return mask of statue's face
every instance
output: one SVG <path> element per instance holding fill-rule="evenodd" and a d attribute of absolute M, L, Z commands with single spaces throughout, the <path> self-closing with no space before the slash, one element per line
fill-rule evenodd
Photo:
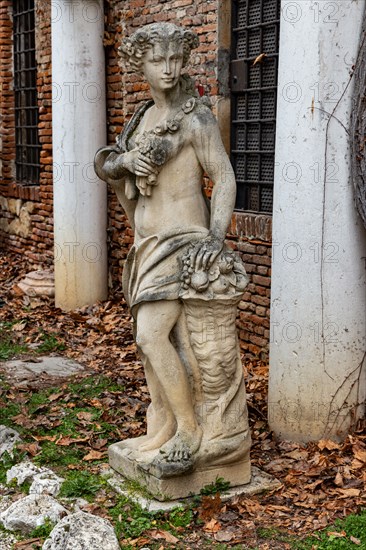
<path fill-rule="evenodd" d="M 183 64 L 183 45 L 175 42 L 159 42 L 147 50 L 144 57 L 142 68 L 144 74 L 151 88 L 162 91 L 172 89 L 177 85 Z"/>

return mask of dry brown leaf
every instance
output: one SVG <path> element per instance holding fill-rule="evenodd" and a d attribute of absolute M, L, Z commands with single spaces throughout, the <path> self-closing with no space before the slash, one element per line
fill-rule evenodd
<path fill-rule="evenodd" d="M 21 321 L 17 323 L 15 323 L 12 327 L 12 331 L 20 332 L 23 331 L 27 324 L 27 321 Z"/>
<path fill-rule="evenodd" d="M 352 542 L 357 545 L 361 545 L 361 540 L 355 537 L 354 538 L 351 534 L 350 538 L 351 542 Z"/>
<path fill-rule="evenodd" d="M 48 398 L 48 400 L 51 402 L 55 401 L 64 395 L 64 393 L 63 392 L 59 392 L 61 393 L 51 394 Z"/>
<path fill-rule="evenodd" d="M 234 534 L 229 531 L 225 530 L 221 530 L 214 534 L 214 536 L 215 540 L 219 542 L 227 542 L 231 541 L 234 537 Z"/>
<path fill-rule="evenodd" d="M 84 456 L 82 460 L 84 461 L 88 461 L 99 460 L 105 457 L 106 456 L 106 452 L 102 452 L 94 450 L 91 450 L 88 454 Z"/>
<path fill-rule="evenodd" d="M 219 531 L 221 528 L 221 523 L 214 518 L 212 519 L 204 525 L 203 530 L 207 532 L 215 533 Z"/>
<path fill-rule="evenodd" d="M 79 420 L 82 420 L 87 422 L 91 422 L 91 421 L 93 417 L 93 413 L 85 411 L 81 411 L 76 414 L 78 415 L 76 415 Z"/>
<path fill-rule="evenodd" d="M 258 55 L 254 61 L 252 66 L 254 67 L 257 63 L 261 63 L 266 56 L 267 58 L 267 54 L 265 53 L 260 53 L 262 54 Z"/>
<path fill-rule="evenodd" d="M 176 544 L 180 540 L 169 532 L 164 530 L 157 529 L 155 530 L 150 530 L 149 533 L 153 539 L 157 540 L 159 539 L 163 539 L 170 543 Z"/>
<path fill-rule="evenodd" d="M 57 436 L 56 435 L 52 436 L 42 436 L 34 435 L 31 437 L 37 441 L 46 441 L 55 442 L 57 438 Z"/>
<path fill-rule="evenodd" d="M 329 531 L 328 530 L 327 535 L 330 536 L 337 538 L 343 538 L 347 536 L 346 532 L 344 531 L 339 532 L 333 531 Z"/>
<path fill-rule="evenodd" d="M 36 443 L 35 443 L 21 444 L 20 443 L 17 447 L 20 451 L 29 453 L 32 457 L 34 457 L 40 452 L 40 448 L 37 441 Z"/>
<path fill-rule="evenodd" d="M 89 440 L 89 437 L 79 438 L 73 438 L 69 436 L 60 436 L 60 438 L 56 441 L 56 445 L 61 446 L 68 446 L 74 443 L 83 443 Z"/>
<path fill-rule="evenodd" d="M 340 472 L 337 472 L 336 476 L 335 477 L 334 483 L 338 486 L 343 486 L 344 483 L 342 475 Z"/>
<path fill-rule="evenodd" d="M 354 446 L 353 449 L 353 453 L 356 459 L 360 461 L 361 462 L 366 463 L 366 450 L 362 448 Z"/>
<path fill-rule="evenodd" d="M 40 538 L 32 538 L 34 539 L 30 539 L 23 541 L 15 543 L 13 547 L 14 549 L 15 550 L 19 549 L 20 550 L 34 550 L 35 546 L 34 545 L 38 543 L 41 544 L 42 539 Z M 39 549 L 42 546 L 38 546 Z"/>
<path fill-rule="evenodd" d="M 297 449 L 299 450 L 294 450 L 285 454 L 285 456 L 296 460 L 306 460 L 310 454 L 305 450 Z"/>
<path fill-rule="evenodd" d="M 355 488 L 349 488 L 347 489 L 339 489 L 337 492 L 341 494 L 340 498 L 358 497 L 360 494 L 360 490 Z"/>
<path fill-rule="evenodd" d="M 341 447 L 339 444 L 331 440 L 321 439 L 323 440 L 318 441 L 317 445 L 320 450 L 325 450 L 323 449 L 332 450 L 340 449 Z"/>
<path fill-rule="evenodd" d="M 102 438 L 104 439 L 99 439 L 92 445 L 94 449 L 100 450 L 108 444 L 108 439 L 106 438 Z"/>
<path fill-rule="evenodd" d="M 262 507 L 258 501 L 249 499 L 245 499 L 242 503 L 246 510 L 250 515 L 256 515 L 262 508 Z"/>
<path fill-rule="evenodd" d="M 350 468 L 353 470 L 357 470 L 361 468 L 364 468 L 364 464 L 363 462 L 356 459 L 353 459 L 351 463 Z"/>
<path fill-rule="evenodd" d="M 222 505 L 221 498 L 219 492 L 214 497 L 203 495 L 201 500 L 201 504 L 198 510 L 198 515 L 199 519 L 205 521 L 209 520 L 219 513 L 221 509 Z"/>

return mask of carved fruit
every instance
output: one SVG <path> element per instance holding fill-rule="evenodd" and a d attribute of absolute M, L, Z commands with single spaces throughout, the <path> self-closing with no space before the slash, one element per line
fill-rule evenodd
<path fill-rule="evenodd" d="M 198 271 L 200 272 L 193 273 L 191 279 L 191 287 L 197 291 L 202 292 L 207 289 L 208 285 L 209 285 L 209 281 L 207 273 L 203 271 Z"/>
<path fill-rule="evenodd" d="M 221 276 L 217 280 L 212 283 L 212 289 L 213 289 L 215 293 L 219 294 L 220 293 L 224 293 L 228 292 L 230 286 L 230 282 L 225 278 Z"/>

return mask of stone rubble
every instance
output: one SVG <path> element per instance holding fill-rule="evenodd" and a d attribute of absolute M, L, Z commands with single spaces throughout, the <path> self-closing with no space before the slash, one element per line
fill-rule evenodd
<path fill-rule="evenodd" d="M 75 499 L 67 505 L 73 512 L 69 511 L 54 498 L 59 492 L 64 479 L 56 475 L 51 469 L 38 467 L 28 459 L 8 469 L 6 477 L 7 485 L 15 482 L 19 486 L 26 482 L 31 483 L 28 496 L 20 498 L 14 502 L 14 498 L 5 493 L 10 487 L 0 484 L 0 524 L 8 531 L 18 531 L 26 536 L 30 534 L 32 530 L 44 524 L 46 517 L 56 524 L 48 539 L 44 543 L 43 550 L 107 550 L 121 550 L 111 522 L 83 511 L 79 508 L 88 505 L 87 501 L 81 498 Z M 18 432 L 5 426 L 0 425 L 0 457 L 7 451 L 10 455 L 15 446 L 21 439 Z M 18 540 L 13 534 L 0 531 L 0 550 L 12 550 L 13 546 Z"/>
<path fill-rule="evenodd" d="M 7 451 L 12 457 L 12 452 L 16 444 L 21 441 L 20 436 L 18 432 L 12 429 L 2 425 L 0 427 L 0 458 Z"/>
<path fill-rule="evenodd" d="M 34 529 L 44 524 L 47 517 L 52 523 L 58 523 L 68 512 L 65 508 L 49 495 L 36 495 L 32 494 L 25 497 L 15 502 L 6 510 L 0 514 L 0 521 L 5 529 L 12 531 L 19 531 L 26 536 Z"/>
<path fill-rule="evenodd" d="M 63 518 L 52 531 L 49 537 L 43 545 L 42 550 L 117 550 L 121 550 L 113 528 L 109 521 L 85 512 L 81 511 Z"/>
<path fill-rule="evenodd" d="M 32 481 L 34 477 L 42 471 L 41 469 L 29 461 L 24 461 L 10 468 L 7 472 L 6 480 L 7 478 L 7 485 L 16 480 L 18 486 L 22 485 L 24 482 L 28 482 Z"/>

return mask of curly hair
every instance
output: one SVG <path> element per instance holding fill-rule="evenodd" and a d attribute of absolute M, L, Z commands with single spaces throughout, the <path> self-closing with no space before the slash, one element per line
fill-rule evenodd
<path fill-rule="evenodd" d="M 141 68 L 143 57 L 146 51 L 155 44 L 161 42 L 177 42 L 183 44 L 183 66 L 187 63 L 192 49 L 198 47 L 198 37 L 194 32 L 185 29 L 171 23 L 153 23 L 143 27 L 130 36 L 124 39 L 119 50 L 121 56 L 134 70 L 139 71 Z"/>

